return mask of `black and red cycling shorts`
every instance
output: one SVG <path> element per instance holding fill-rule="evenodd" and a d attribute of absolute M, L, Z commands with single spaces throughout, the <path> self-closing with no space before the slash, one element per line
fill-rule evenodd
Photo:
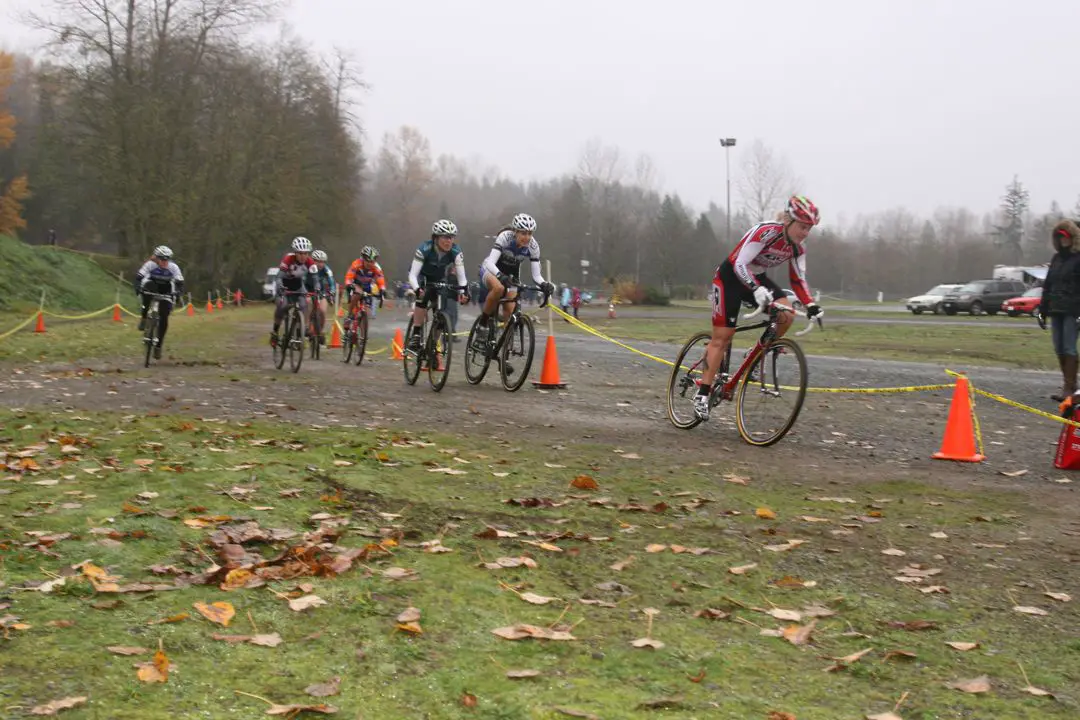
<path fill-rule="evenodd" d="M 745 286 L 736 275 L 730 261 L 726 260 L 717 268 L 710 293 L 712 308 L 712 323 L 714 327 L 736 327 L 739 313 L 744 302 L 754 304 L 753 291 Z M 764 274 L 754 275 L 757 281 L 772 292 L 775 299 L 784 297 L 783 289 Z"/>

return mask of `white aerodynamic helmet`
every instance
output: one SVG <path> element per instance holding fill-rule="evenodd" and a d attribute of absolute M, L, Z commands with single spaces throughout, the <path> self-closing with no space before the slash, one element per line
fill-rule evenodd
<path fill-rule="evenodd" d="M 170 260 L 173 256 L 173 251 L 168 246 L 162 245 L 156 247 L 153 251 L 153 256 L 165 260 Z"/>
<path fill-rule="evenodd" d="M 446 219 L 440 219 L 433 224 L 432 229 L 432 235 L 437 236 L 445 236 L 456 237 L 458 233 L 458 229 L 455 223 Z"/>
<path fill-rule="evenodd" d="M 305 252 L 310 253 L 313 247 L 311 241 L 305 237 L 299 236 L 293 239 L 291 246 L 294 252 Z"/>
<path fill-rule="evenodd" d="M 522 213 L 515 215 L 510 224 L 511 228 L 516 231 L 533 232 L 536 230 L 537 224 L 534 218 L 527 214 Z"/>
<path fill-rule="evenodd" d="M 320 249 L 315 249 L 311 254 L 312 259 L 316 261 L 326 262 L 328 259 L 327 253 Z"/>

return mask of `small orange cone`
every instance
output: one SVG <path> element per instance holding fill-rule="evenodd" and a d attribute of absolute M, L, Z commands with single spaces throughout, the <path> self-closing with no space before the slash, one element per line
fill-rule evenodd
<path fill-rule="evenodd" d="M 39 311 L 37 315 L 37 319 L 34 331 L 36 333 L 45 333 L 46 331 L 44 320 L 43 312 Z"/>
<path fill-rule="evenodd" d="M 234 303 L 237 307 L 241 307 L 243 300 L 243 294 L 241 289 L 237 289 L 234 294 Z"/>
<path fill-rule="evenodd" d="M 396 328 L 392 345 L 393 352 L 392 359 L 395 360 L 402 360 L 404 356 L 402 353 L 404 345 L 404 339 L 403 334 L 400 328 Z"/>
<path fill-rule="evenodd" d="M 968 380 L 963 375 L 957 378 L 951 403 L 941 450 L 933 455 L 933 459 L 948 460 L 964 462 L 981 462 L 986 457 L 978 453 L 975 442 L 973 418 Z"/>
<path fill-rule="evenodd" d="M 112 318 L 113 322 L 121 322 L 121 308 L 119 304 L 114 304 L 113 309 Z"/>
<path fill-rule="evenodd" d="M 186 314 L 189 316 L 194 316 L 195 314 L 194 308 L 192 303 L 190 301 L 187 305 Z"/>
<path fill-rule="evenodd" d="M 212 301 L 208 299 L 206 307 L 206 311 L 207 313 L 211 313 L 215 310 L 214 309 Z"/>
<path fill-rule="evenodd" d="M 223 310 L 224 309 L 224 305 L 221 296 L 219 295 L 217 302 L 216 308 L 219 310 Z"/>
<path fill-rule="evenodd" d="M 342 340 L 338 324 L 334 321 L 330 341 L 327 347 L 333 349 L 337 349 L 342 347 Z"/>
<path fill-rule="evenodd" d="M 547 337 L 544 359 L 540 381 L 533 381 L 534 387 L 541 389 L 553 389 L 564 388 L 567 386 L 560 379 L 555 337 L 552 334 Z"/>

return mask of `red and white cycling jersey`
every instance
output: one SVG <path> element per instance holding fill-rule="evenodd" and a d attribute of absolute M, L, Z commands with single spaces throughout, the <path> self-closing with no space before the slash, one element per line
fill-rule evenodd
<path fill-rule="evenodd" d="M 282 286 L 291 291 L 297 291 L 301 289 L 306 279 L 310 275 L 317 274 L 318 270 L 316 263 L 309 255 L 304 261 L 300 261 L 295 254 L 290 252 L 284 256 L 279 266 L 278 280 Z"/>
<path fill-rule="evenodd" d="M 743 237 L 728 258 L 738 279 L 749 289 L 754 290 L 760 285 L 755 276 L 763 273 L 768 269 L 789 261 L 789 275 L 792 289 L 803 304 L 808 305 L 813 302 L 809 287 L 806 281 L 805 250 L 785 238 L 783 224 L 775 222 L 763 222 L 751 228 Z"/>

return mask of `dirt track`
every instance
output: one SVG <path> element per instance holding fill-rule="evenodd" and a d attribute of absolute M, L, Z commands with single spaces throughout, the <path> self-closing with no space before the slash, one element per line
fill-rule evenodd
<path fill-rule="evenodd" d="M 857 480 L 868 475 L 921 478 L 947 483 L 988 483 L 1052 496 L 1048 503 L 1071 506 L 1076 502 L 1072 484 L 1054 483 L 1065 475 L 1051 467 L 1059 427 L 1048 421 L 984 399 L 978 407 L 989 460 L 977 466 L 930 461 L 929 457 L 940 446 L 950 395 L 948 391 L 882 395 L 810 394 L 795 429 L 778 445 L 764 450 L 743 445 L 734 428 L 730 408 L 721 407 L 708 424 L 689 431 L 676 430 L 666 420 L 664 405 L 668 368 L 597 339 L 557 327 L 561 374 L 569 389 L 544 393 L 528 385 L 515 395 L 502 390 L 493 371 L 479 387 L 467 385 L 461 366 L 464 343 L 457 344 L 453 372 L 443 393 L 433 393 L 423 375 L 415 387 L 405 385 L 399 364 L 378 353 L 360 367 L 340 363 L 340 351 L 326 351 L 321 362 L 305 361 L 299 376 L 272 368 L 263 323 L 242 324 L 219 365 L 184 366 L 182 357 L 168 357 L 148 372 L 130 358 L 88 360 L 83 364 L 22 367 L 0 379 L 0 400 L 8 407 L 40 407 L 141 412 L 185 412 L 207 417 L 243 419 L 268 418 L 317 425 L 403 425 L 511 438 L 536 439 L 549 446 L 582 440 L 661 453 L 674 464 L 709 461 L 812 484 L 831 478 Z M 948 382 L 939 365 L 810 357 L 811 385 L 877 387 Z M 1054 406 L 1045 398 L 1055 379 L 1049 372 L 972 369 L 972 379 L 979 387 L 1049 410 Z M 372 324 L 372 348 L 381 348 L 401 314 L 387 310 Z M 633 343 L 661 357 L 673 358 L 677 348 L 653 343 Z M 539 376 L 545 330 L 542 323 L 532 378 Z M 998 472 L 1028 469 L 1029 473 L 1013 480 Z M 461 327 L 468 327 L 472 316 L 462 312 Z M 77 372 L 87 366 L 94 374 Z"/>

